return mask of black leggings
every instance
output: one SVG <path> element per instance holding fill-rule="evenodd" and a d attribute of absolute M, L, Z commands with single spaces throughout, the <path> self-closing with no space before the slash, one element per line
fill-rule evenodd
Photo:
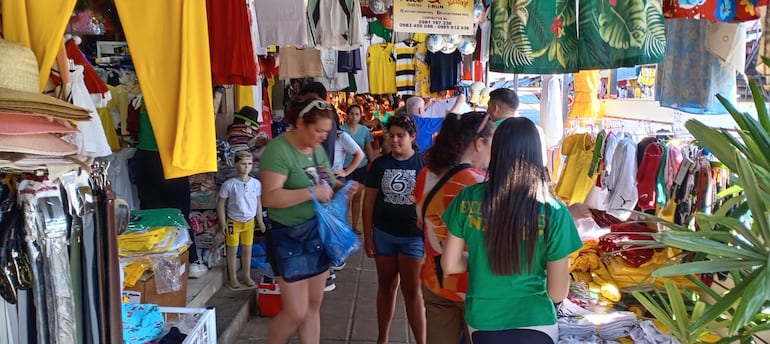
<path fill-rule="evenodd" d="M 472 333 L 472 338 L 473 344 L 554 344 L 553 341 L 549 335 L 540 331 L 529 329 L 510 329 L 512 330 L 492 331 L 476 331 Z"/>

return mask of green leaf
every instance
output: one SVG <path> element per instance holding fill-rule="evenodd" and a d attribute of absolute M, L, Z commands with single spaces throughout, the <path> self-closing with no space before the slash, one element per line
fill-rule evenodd
<path fill-rule="evenodd" d="M 714 304 L 704 313 L 702 317 L 690 324 L 690 331 L 692 334 L 694 329 L 702 328 L 713 321 L 726 312 L 743 296 L 748 284 L 758 276 L 756 271 L 745 278 L 743 283 L 736 282 L 736 285 L 725 295 Z"/>
<path fill-rule="evenodd" d="M 740 243 L 734 243 L 735 245 L 739 245 L 743 248 L 749 249 L 761 255 L 768 255 L 768 249 L 761 239 L 759 238 L 739 220 L 737 218 L 712 215 L 697 213 L 695 216 L 697 221 L 709 224 L 710 225 L 720 225 L 727 229 L 735 231 L 741 238 L 735 238 Z M 742 239 L 748 240 L 751 245 L 747 245 L 739 240 Z"/>
<path fill-rule="evenodd" d="M 763 202 L 757 188 L 751 187 L 747 187 L 744 191 L 750 210 L 751 208 L 752 218 L 756 223 L 758 229 L 765 243 L 770 243 L 770 223 L 768 223 L 767 214 L 767 203 Z M 744 183 L 743 185 L 754 186 L 759 184 L 750 163 L 745 159 L 737 158 L 737 168 L 735 171 L 741 178 Z"/>
<path fill-rule="evenodd" d="M 517 8 L 522 5 L 518 2 L 514 1 L 513 5 L 507 0 L 502 1 L 497 1 L 492 4 L 492 32 L 494 44 L 490 48 L 493 55 L 500 56 L 506 68 L 513 69 L 523 66 L 530 65 L 534 62 L 530 57 L 532 53 L 532 47 L 528 36 L 525 30 L 524 22 L 516 13 Z"/>
<path fill-rule="evenodd" d="M 742 294 L 743 297 L 741 299 L 729 328 L 729 334 L 734 334 L 741 328 L 750 322 L 760 310 L 763 306 L 767 299 L 765 292 L 767 276 L 767 268 L 762 269 L 757 271 L 758 277 L 750 281 L 746 289 Z"/>
<path fill-rule="evenodd" d="M 692 321 L 695 319 L 700 318 L 703 314 L 705 310 L 707 305 L 705 302 L 701 301 L 696 301 L 692 311 L 690 321 Z"/>
<path fill-rule="evenodd" d="M 610 6 L 603 11 L 599 13 L 599 33 L 602 39 L 610 45 L 608 46 L 618 49 L 627 49 L 631 47 L 641 47 L 645 36 L 645 32 L 647 24 L 644 3 L 642 0 L 627 0 L 625 1 L 617 1 L 616 6 Z"/>
<path fill-rule="evenodd" d="M 697 285 L 699 289 L 709 295 L 715 302 L 720 300 L 721 296 L 717 293 L 712 288 L 708 286 L 699 279 L 692 275 L 686 275 L 685 277 L 691 282 L 696 285 Z"/>
<path fill-rule="evenodd" d="M 653 234 L 655 239 L 671 246 L 685 250 L 695 252 L 700 252 L 707 253 L 714 256 L 721 257 L 748 260 L 764 260 L 766 257 L 751 251 L 727 245 L 717 241 L 703 237 L 688 236 L 682 235 L 686 233 L 666 232 Z M 707 234 L 721 234 L 718 232 L 713 232 L 709 233 L 703 233 L 704 237 Z"/>
<path fill-rule="evenodd" d="M 749 80 L 749 85 L 752 95 L 753 100 L 757 111 L 759 121 L 766 132 L 770 132 L 770 116 L 768 113 L 767 105 L 762 91 L 754 80 Z"/>
<path fill-rule="evenodd" d="M 765 264 L 755 261 L 744 261 L 732 259 L 714 259 L 716 260 L 711 260 L 692 262 L 672 265 L 656 269 L 651 273 L 655 277 L 660 277 L 677 276 L 719 272 L 729 271 L 739 269 L 753 268 Z"/>
<path fill-rule="evenodd" d="M 717 208 L 714 212 L 714 216 L 727 216 L 727 213 L 735 209 L 733 208 L 738 205 L 742 202 L 744 202 L 744 196 L 735 196 L 728 199 Z"/>
<path fill-rule="evenodd" d="M 654 301 L 653 297 L 648 293 L 644 292 L 634 291 L 632 294 L 636 300 L 640 302 L 644 306 L 646 310 L 652 314 L 654 318 L 661 322 L 661 323 L 673 333 L 676 332 L 676 337 L 680 338 L 679 328 L 675 322 L 668 314 L 661 305 Z"/>
<path fill-rule="evenodd" d="M 717 198 L 720 199 L 730 197 L 743 191 L 743 187 L 739 185 L 731 185 L 731 186 L 721 191 L 717 194 Z"/>
<path fill-rule="evenodd" d="M 727 138 L 717 130 L 707 126 L 698 120 L 690 119 L 685 122 L 685 126 L 688 130 L 698 142 L 701 145 L 706 148 L 718 159 L 726 165 L 729 169 L 734 171 L 736 166 L 735 160 L 736 158 L 734 153 L 735 149 Z"/>
<path fill-rule="evenodd" d="M 673 314 L 680 333 L 689 333 L 688 329 L 689 317 L 686 310 L 682 296 L 677 288 L 674 283 L 670 280 L 665 280 L 665 288 L 673 310 Z"/>
<path fill-rule="evenodd" d="M 651 60 L 664 57 L 666 43 L 664 19 L 660 2 L 656 0 L 647 0 L 645 5 L 646 25 L 645 34 L 642 45 L 642 52 L 647 59 Z"/>

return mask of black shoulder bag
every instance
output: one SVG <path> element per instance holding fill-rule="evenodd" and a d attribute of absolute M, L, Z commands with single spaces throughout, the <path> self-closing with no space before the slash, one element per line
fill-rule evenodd
<path fill-rule="evenodd" d="M 443 186 L 456 174 L 461 171 L 472 167 L 470 164 L 464 163 L 455 166 L 444 174 L 444 176 L 437 182 L 424 199 L 421 211 L 423 227 L 425 231 L 425 215 L 429 204 Z M 441 267 L 441 255 L 439 255 L 434 257 L 434 264 L 438 281 L 440 287 L 443 288 L 443 270 Z"/>

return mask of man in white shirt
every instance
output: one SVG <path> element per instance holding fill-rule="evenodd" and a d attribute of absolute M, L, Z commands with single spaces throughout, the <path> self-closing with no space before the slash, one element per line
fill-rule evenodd
<path fill-rule="evenodd" d="M 506 88 L 501 88 L 490 91 L 487 111 L 497 126 L 506 119 L 512 117 L 519 117 L 517 111 L 519 104 L 519 99 L 517 93 L 513 90 Z M 547 166 L 547 150 L 544 132 L 541 126 L 536 125 L 540 136 L 542 154 L 544 166 Z"/>

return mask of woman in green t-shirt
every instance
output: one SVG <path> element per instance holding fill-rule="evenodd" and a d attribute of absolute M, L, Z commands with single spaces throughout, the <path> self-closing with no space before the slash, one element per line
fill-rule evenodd
<path fill-rule="evenodd" d="M 554 304 L 562 301 L 567 295 L 569 284 L 568 255 L 582 246 L 576 227 L 566 206 L 549 192 L 546 181 L 546 171 L 543 165 L 538 129 L 528 118 L 507 118 L 496 130 L 493 139 L 487 182 L 463 188 L 441 217 L 450 232 L 446 240 L 441 264 L 445 274 L 469 272 L 469 284 L 466 296 L 466 319 L 474 344 L 501 343 L 551 344 L 558 342 L 558 328 Z M 463 254 L 467 243 L 468 253 Z"/>
<path fill-rule="evenodd" d="M 336 113 L 332 105 L 320 99 L 312 98 L 304 100 L 292 100 L 285 112 L 285 119 L 293 129 L 274 139 L 265 147 L 260 160 L 260 177 L 263 186 L 262 201 L 268 211 L 272 226 L 267 233 L 268 257 L 281 289 L 282 309 L 271 321 L 268 332 L 268 343 L 286 343 L 296 330 L 303 342 L 320 342 L 320 308 L 328 273 L 328 269 L 312 277 L 290 282 L 281 277 L 280 265 L 275 256 L 275 248 L 281 245 L 280 240 L 273 237 L 272 233 L 283 228 L 297 226 L 315 218 L 311 195 L 308 189 L 312 187 L 313 193 L 320 202 L 330 202 L 335 189 L 342 188 L 342 184 L 335 180 L 327 154 L 321 145 L 325 140 L 332 127 L 332 121 Z M 359 185 L 355 183 L 348 193 L 349 197 L 357 191 Z"/>

